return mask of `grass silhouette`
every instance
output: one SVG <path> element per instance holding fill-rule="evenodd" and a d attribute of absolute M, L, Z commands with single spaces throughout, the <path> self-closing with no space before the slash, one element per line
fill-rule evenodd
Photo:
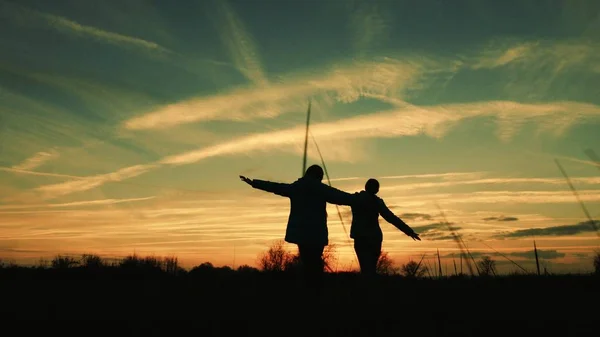
<path fill-rule="evenodd" d="M 130 321 L 131 330 L 119 330 L 129 335 L 173 335 L 176 327 L 202 335 L 219 335 L 228 332 L 263 335 L 269 331 L 279 335 L 344 335 L 387 336 L 413 328 L 421 335 L 475 334 L 490 328 L 491 321 L 502 321 L 497 331 L 552 331 L 575 335 L 588 335 L 594 328 L 596 314 L 585 307 L 599 303 L 600 252 L 595 255 L 595 274 L 538 275 L 531 273 L 496 274 L 494 261 L 488 256 L 479 263 L 482 276 L 448 274 L 427 276 L 423 257 L 417 262 L 411 261 L 399 268 L 393 268 L 387 254 L 383 254 L 381 271 L 377 278 L 365 280 L 356 272 L 337 272 L 331 269 L 326 273 L 323 294 L 317 297 L 300 282 L 293 268 L 285 264 L 294 259 L 294 254 L 280 250 L 276 244 L 258 259 L 279 259 L 281 268 L 260 269 L 245 265 L 236 268 L 212 266 L 208 261 L 188 270 L 180 267 L 176 258 L 132 255 L 113 261 L 89 254 L 78 257 L 57 256 L 47 264 L 29 267 L 6 263 L 0 264 L 0 285 L 4 291 L 0 314 L 4 318 L 36 320 L 98 320 L 103 325 L 115 319 Z M 182 319 L 196 323 L 185 325 L 166 325 L 164 330 L 151 323 L 167 319 Z M 65 329 L 65 324 L 56 324 L 54 328 Z M 30 326 L 21 324 L 19 332 Z M 281 251 L 288 255 L 280 259 Z"/>

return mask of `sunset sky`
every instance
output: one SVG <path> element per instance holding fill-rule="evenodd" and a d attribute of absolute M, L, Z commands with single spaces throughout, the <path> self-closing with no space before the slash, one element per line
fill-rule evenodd
<path fill-rule="evenodd" d="M 273 242 L 284 237 L 289 205 L 288 199 L 253 189 L 239 180 L 238 175 L 289 183 L 301 175 L 306 108 L 312 100 L 311 131 L 323 155 L 333 186 L 349 192 L 360 191 L 370 176 L 381 180 L 380 197 L 424 239 L 415 242 L 383 220 L 384 248 L 398 264 L 438 251 L 449 267 L 457 250 L 444 225 L 437 203 L 475 255 L 490 254 L 506 272 L 515 268 L 492 248 L 531 269 L 535 239 L 543 265 L 553 272 L 591 271 L 591 256 L 600 241 L 553 159 L 559 159 L 593 218 L 600 219 L 600 168 L 584 151 L 589 148 L 600 156 L 600 1 L 527 1 L 433 0 L 215 1 L 0 0 L 0 258 L 28 264 L 59 254 L 94 253 L 110 257 L 131 254 L 175 255 L 187 267 L 207 261 L 217 265 L 255 264 L 257 256 Z M 333 205 L 328 206 L 330 243 L 337 245 L 340 268 L 355 268 L 352 249 Z M 308 147 L 309 164 L 321 163 L 312 141 Z M 348 207 L 340 207 L 348 231 L 351 219 Z"/>

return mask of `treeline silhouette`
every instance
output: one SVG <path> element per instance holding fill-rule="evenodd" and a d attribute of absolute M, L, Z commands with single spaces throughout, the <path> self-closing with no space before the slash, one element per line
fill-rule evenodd
<path fill-rule="evenodd" d="M 375 279 L 361 277 L 358 272 L 339 271 L 334 246 L 323 254 L 327 270 L 321 295 L 316 295 L 307 289 L 299 276 L 297 254 L 285 250 L 282 242 L 276 242 L 257 257 L 257 268 L 245 264 L 236 268 L 214 266 L 209 261 L 189 269 L 181 268 L 176 257 L 139 256 L 134 254 L 121 259 L 109 259 L 90 254 L 79 256 L 58 256 L 29 267 L 4 262 L 0 264 L 0 287 L 3 291 L 0 306 L 0 317 L 11 322 L 24 336 L 38 325 L 18 323 L 23 320 L 44 320 L 65 321 L 65 324 L 43 324 L 45 334 L 54 329 L 62 334 L 69 329 L 81 332 L 73 322 L 80 320 L 94 320 L 93 329 L 101 329 L 114 320 L 129 321 L 129 326 L 108 333 L 122 332 L 128 335 L 173 335 L 179 333 L 206 335 L 241 334 L 246 335 L 327 336 L 388 336 L 415 330 L 420 336 L 449 335 L 479 335 L 488 331 L 511 333 L 529 331 L 544 334 L 548 332 L 571 335 L 595 335 L 597 314 L 586 307 L 597 305 L 599 299 L 600 253 L 595 260 L 596 273 L 563 275 L 512 274 L 500 275 L 495 272 L 494 259 L 485 256 L 479 262 L 479 274 L 435 274 L 436 266 L 426 266 L 422 259 L 396 267 L 386 253 L 382 254 Z M 171 319 L 186 320 L 191 324 L 159 324 Z M 3 324 L 0 329 L 9 329 L 10 324 Z"/>
<path fill-rule="evenodd" d="M 205 276 L 213 274 L 220 275 L 251 274 L 292 274 L 299 277 L 300 269 L 300 260 L 298 254 L 285 249 L 285 244 L 283 240 L 277 240 L 265 251 L 259 254 L 256 267 L 248 265 L 242 265 L 234 268 L 227 266 L 217 267 L 209 262 L 204 262 L 188 270 L 180 266 L 176 256 L 141 256 L 133 254 L 120 259 L 116 258 L 106 258 L 93 254 L 84 254 L 78 257 L 66 255 L 57 255 L 51 260 L 40 259 L 37 265 L 28 267 L 0 259 L 0 271 L 3 276 L 21 273 L 25 274 L 46 271 L 48 275 L 56 275 L 61 276 L 76 275 L 79 270 L 80 275 L 87 274 L 98 276 L 102 273 L 132 277 L 137 276 L 170 276 L 201 275 Z M 383 251 L 377 263 L 377 274 L 383 276 L 392 276 L 421 279 L 427 278 L 432 279 L 448 277 L 466 277 L 470 276 L 489 277 L 504 277 L 534 275 L 535 273 L 516 270 L 507 275 L 499 275 L 497 269 L 497 262 L 490 256 L 482 256 L 475 264 L 476 274 L 469 275 L 458 269 L 454 262 L 454 270 L 443 272 L 441 262 L 430 264 L 424 260 L 424 256 L 418 261 L 411 260 L 397 267 L 387 252 Z M 344 275 L 355 274 L 359 271 L 339 270 L 335 244 L 328 245 L 323 254 L 323 264 L 327 273 Z M 591 275 L 600 276 L 600 252 L 596 252 L 592 260 L 593 268 Z M 550 274 L 545 272 L 546 277 Z"/>

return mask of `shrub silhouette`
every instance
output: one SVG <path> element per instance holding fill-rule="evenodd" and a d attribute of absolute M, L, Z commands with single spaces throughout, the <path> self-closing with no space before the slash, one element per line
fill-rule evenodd
<path fill-rule="evenodd" d="M 163 271 L 163 263 L 160 258 L 152 256 L 140 257 L 134 254 L 124 258 L 119 264 L 120 268 L 125 270 L 139 272 L 158 272 Z"/>
<path fill-rule="evenodd" d="M 330 245 L 326 246 L 323 252 L 322 258 L 323 260 L 323 264 L 325 269 L 330 272 L 334 272 L 337 268 L 335 267 L 337 263 L 338 259 L 337 257 L 336 250 L 337 248 L 335 244 L 328 244 Z"/>
<path fill-rule="evenodd" d="M 290 254 L 290 255 L 286 262 L 283 270 L 287 272 L 299 272 L 300 270 L 300 258 L 298 254 Z"/>
<path fill-rule="evenodd" d="M 401 274 L 409 278 L 422 278 L 425 274 L 427 271 L 427 267 L 421 263 L 417 263 L 416 261 L 410 260 L 410 261 L 403 265 L 402 264 L 401 270 Z"/>
<path fill-rule="evenodd" d="M 205 270 L 210 270 L 214 269 L 214 267 L 212 263 L 208 262 L 205 262 L 193 268 L 192 270 L 202 271 Z"/>
<path fill-rule="evenodd" d="M 595 253 L 593 261 L 594 271 L 595 274 L 600 276 L 600 251 L 599 251 Z"/>
<path fill-rule="evenodd" d="M 259 255 L 258 264 L 260 270 L 270 272 L 298 272 L 301 262 L 298 253 L 294 254 L 284 249 L 284 240 L 277 240 L 271 245 L 267 251 Z M 331 244 L 326 246 L 322 255 L 323 265 L 326 271 L 334 272 L 334 268 L 337 261 L 336 250 L 335 244 Z"/>
<path fill-rule="evenodd" d="M 477 263 L 477 266 L 479 271 L 479 275 L 482 276 L 486 277 L 491 276 L 495 276 L 496 274 L 496 263 L 491 257 L 487 256 L 483 256 L 481 260 Z"/>
<path fill-rule="evenodd" d="M 376 269 L 376 273 L 383 275 L 392 275 L 397 274 L 397 270 L 394 266 L 393 260 L 389 257 L 388 253 L 384 251 L 383 250 L 377 262 Z"/>
<path fill-rule="evenodd" d="M 105 264 L 101 257 L 97 255 L 89 254 L 83 254 L 81 260 L 81 266 L 92 269 L 99 269 L 105 266 Z"/>
<path fill-rule="evenodd" d="M 284 240 L 276 240 L 272 245 L 267 251 L 263 253 L 259 256 L 258 265 L 260 270 L 270 272 L 281 272 L 285 270 L 291 268 L 295 267 L 294 255 L 284 249 Z"/>
<path fill-rule="evenodd" d="M 80 264 L 80 262 L 72 257 L 66 256 L 57 255 L 51 262 L 51 264 L 52 268 L 57 269 L 62 269 L 71 268 L 76 266 Z"/>
<path fill-rule="evenodd" d="M 238 267 L 236 271 L 242 273 L 255 273 L 259 272 L 259 269 L 256 268 L 248 265 L 242 265 Z"/>

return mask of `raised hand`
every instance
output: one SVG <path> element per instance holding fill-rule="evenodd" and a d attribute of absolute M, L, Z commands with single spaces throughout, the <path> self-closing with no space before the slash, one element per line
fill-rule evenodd
<path fill-rule="evenodd" d="M 244 176 L 241 175 L 239 176 L 242 181 L 252 186 L 252 180 Z"/>
<path fill-rule="evenodd" d="M 416 241 L 416 240 L 421 241 L 421 240 L 418 234 L 414 232 L 409 235 L 412 239 Z"/>

